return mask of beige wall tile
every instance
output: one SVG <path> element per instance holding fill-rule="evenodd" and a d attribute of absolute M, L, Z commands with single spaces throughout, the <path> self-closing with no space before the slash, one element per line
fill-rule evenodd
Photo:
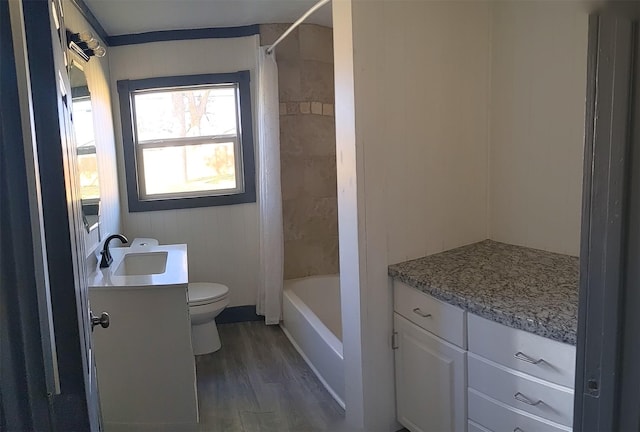
<path fill-rule="evenodd" d="M 284 24 L 260 24 L 260 46 L 271 45 L 286 29 L 289 24 L 282 23 Z"/>
<path fill-rule="evenodd" d="M 293 156 L 282 154 L 281 157 L 281 181 L 282 197 L 283 201 L 289 200 L 300 197 L 305 193 L 304 184 L 305 162 L 302 156 Z"/>
<path fill-rule="evenodd" d="M 302 25 L 298 28 L 299 32 L 299 41 L 300 57 L 305 60 L 315 60 L 333 64 L 333 32 L 331 28 L 315 25 Z"/>
<path fill-rule="evenodd" d="M 312 116 L 282 116 L 280 119 L 280 146 L 281 158 L 284 156 L 302 156 L 304 151 L 304 146 L 303 146 L 305 137 L 303 136 L 304 132 L 299 126 L 300 119 Z"/>
<path fill-rule="evenodd" d="M 313 197 L 336 197 L 337 193 L 336 156 L 316 156 L 305 159 L 304 164 L 304 176 L 303 189 L 306 194 Z"/>
<path fill-rule="evenodd" d="M 280 102 L 300 101 L 301 97 L 301 85 L 300 62 L 296 60 L 283 60 L 278 62 L 278 74 L 279 96 Z"/>
<path fill-rule="evenodd" d="M 301 251 L 304 246 L 304 242 L 300 240 L 295 241 L 285 241 L 284 246 L 284 279 L 293 279 L 306 276 L 303 266 L 303 262 L 301 258 Z"/>
<path fill-rule="evenodd" d="M 337 197 L 328 197 L 326 198 L 305 198 L 304 203 L 299 206 L 303 208 L 304 214 L 302 217 L 302 225 L 301 230 L 303 239 L 308 240 L 322 241 L 328 237 L 337 235 L 338 231 L 337 206 Z"/>
<path fill-rule="evenodd" d="M 323 198 L 315 198 L 303 197 L 296 199 L 283 201 L 284 234 L 285 238 L 285 272 L 286 278 L 302 277 L 311 275 L 332 274 L 337 273 L 338 267 L 338 238 L 337 197 Z"/>
<path fill-rule="evenodd" d="M 314 25 L 303 24 L 276 48 L 276 55 L 279 71 L 280 125 L 284 244 L 285 250 L 285 279 L 337 273 L 339 268 L 336 170 L 335 149 L 335 122 L 333 116 L 333 104 L 334 98 L 332 29 Z M 261 25 L 261 45 L 271 44 L 288 26 L 283 24 Z"/>
<path fill-rule="evenodd" d="M 301 240 L 307 238 L 306 233 L 307 228 L 306 225 L 308 219 L 307 210 L 309 205 L 307 199 L 303 197 L 283 201 L 283 230 L 285 242 L 293 240 Z"/>
<path fill-rule="evenodd" d="M 276 56 L 277 61 L 297 59 L 300 57 L 300 46 L 298 29 L 296 29 L 283 40 L 278 45 L 274 51 Z M 261 45 L 263 46 L 272 44 L 289 26 L 289 24 L 262 24 L 260 28 Z"/>
<path fill-rule="evenodd" d="M 319 101 L 325 103 L 333 103 L 335 98 L 334 95 L 334 81 L 333 64 L 311 60 L 302 60 L 300 64 L 300 94 L 302 100 L 306 100 Z"/>
<path fill-rule="evenodd" d="M 339 273 L 339 264 L 338 237 L 334 236 L 320 241 L 296 240 L 285 242 L 285 260 L 284 271 L 285 279 L 291 279 L 317 275 L 335 274 Z"/>
<path fill-rule="evenodd" d="M 304 144 L 304 153 L 308 156 L 328 156 L 336 154 L 335 127 L 334 117 L 322 116 L 312 116 L 299 116 L 296 126 L 300 137 Z"/>
<path fill-rule="evenodd" d="M 317 265 L 315 269 L 318 275 L 337 274 L 339 273 L 339 241 L 337 232 L 335 236 L 325 238 L 322 242 L 319 243 L 322 253 L 322 259 L 317 261 Z"/>
<path fill-rule="evenodd" d="M 284 268 L 285 279 L 290 279 L 304 277 L 318 274 L 318 263 L 323 255 L 322 247 L 319 243 L 302 240 L 293 240 L 285 243 L 285 270 Z"/>

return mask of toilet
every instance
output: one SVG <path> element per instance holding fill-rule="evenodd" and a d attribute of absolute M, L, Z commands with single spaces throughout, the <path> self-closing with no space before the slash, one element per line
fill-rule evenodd
<path fill-rule="evenodd" d="M 200 283 L 188 283 L 188 298 L 189 310 L 191 321 L 191 338 L 194 355 L 200 355 L 215 352 L 221 348 L 221 343 L 216 324 L 215 319 L 224 309 L 229 303 L 228 295 L 229 291 L 228 287 L 222 284 L 216 283 Z"/>

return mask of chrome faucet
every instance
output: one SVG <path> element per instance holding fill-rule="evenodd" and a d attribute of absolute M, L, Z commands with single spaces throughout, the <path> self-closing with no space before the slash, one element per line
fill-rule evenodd
<path fill-rule="evenodd" d="M 101 252 L 102 258 L 101 256 L 101 261 L 99 267 L 102 268 L 108 268 L 113 261 L 113 259 L 109 250 L 109 245 L 110 241 L 117 238 L 123 243 L 128 243 L 128 239 L 124 236 L 120 234 L 115 234 L 106 238 L 104 242 L 103 250 Z"/>

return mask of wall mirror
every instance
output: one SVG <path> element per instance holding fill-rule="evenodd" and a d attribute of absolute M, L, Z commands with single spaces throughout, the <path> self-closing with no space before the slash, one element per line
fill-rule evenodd
<path fill-rule="evenodd" d="M 75 132 L 78 166 L 78 172 L 84 224 L 88 233 L 99 228 L 100 202 L 100 194 L 98 164 L 95 141 L 94 124 L 91 96 L 83 67 L 78 61 L 72 60 L 69 73 L 72 95 L 72 104 L 73 126 Z"/>

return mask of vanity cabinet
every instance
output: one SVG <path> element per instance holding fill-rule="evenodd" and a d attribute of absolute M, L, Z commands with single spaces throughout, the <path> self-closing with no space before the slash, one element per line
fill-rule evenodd
<path fill-rule="evenodd" d="M 187 295 L 187 284 L 172 286 L 137 288 L 95 288 L 90 291 L 91 306 L 97 311 L 109 311 L 111 322 L 109 328 L 93 332 L 99 390 L 105 432 L 124 430 L 187 430 L 198 423 L 198 407 L 196 387 L 195 361 L 191 344 L 190 324 Z"/>
<path fill-rule="evenodd" d="M 412 432 L 444 431 L 494 432 L 503 431 L 534 432 L 552 432 L 571 431 L 573 412 L 573 393 L 576 347 L 488 320 L 436 299 L 401 282 L 394 281 L 394 327 L 393 342 L 395 365 L 397 420 Z"/>
<path fill-rule="evenodd" d="M 398 421 L 413 432 L 444 431 L 465 431 L 467 422 L 466 407 L 466 352 L 464 348 L 465 313 L 460 309 L 438 301 L 403 284 L 395 283 L 394 341 L 397 414 Z M 447 341 L 442 336 L 453 339 Z"/>
<path fill-rule="evenodd" d="M 111 316 L 108 328 L 96 329 L 92 338 L 95 355 L 101 411 L 105 431 L 192 431 L 197 429 L 199 415 L 198 408 L 195 362 L 191 341 L 191 326 L 188 302 L 188 273 L 187 246 L 183 244 L 132 248 L 128 247 L 111 248 L 113 262 L 108 268 L 98 268 L 89 277 L 90 306 L 96 315 L 105 310 Z"/>

